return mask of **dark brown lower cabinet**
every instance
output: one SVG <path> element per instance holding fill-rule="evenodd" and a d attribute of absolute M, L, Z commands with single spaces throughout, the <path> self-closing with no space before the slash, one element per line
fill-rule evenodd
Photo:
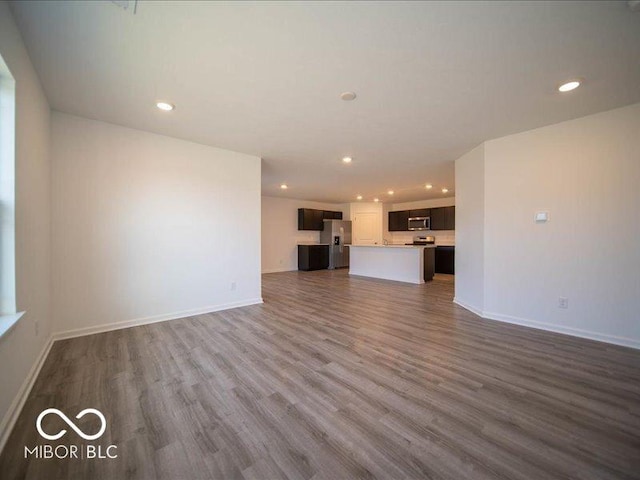
<path fill-rule="evenodd" d="M 298 245 L 298 270 L 306 271 L 326 269 L 329 267 L 329 245 Z"/>
<path fill-rule="evenodd" d="M 455 246 L 438 246 L 435 250 L 435 273 L 455 274 Z"/>
<path fill-rule="evenodd" d="M 435 269 L 435 248 L 424 248 L 424 281 L 427 282 L 432 280 L 434 275 Z"/>

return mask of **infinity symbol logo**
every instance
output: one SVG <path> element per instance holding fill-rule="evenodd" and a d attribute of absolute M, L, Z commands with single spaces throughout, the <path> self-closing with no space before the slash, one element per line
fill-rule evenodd
<path fill-rule="evenodd" d="M 101 421 L 101 427 L 97 434 L 91 435 L 87 435 L 78 428 L 64 413 L 57 409 L 53 408 L 48 408 L 40 413 L 36 422 L 36 427 L 40 435 L 46 439 L 51 440 L 56 440 L 62 437 L 68 430 L 62 430 L 54 435 L 50 435 L 44 432 L 42 428 L 42 421 L 47 414 L 55 414 L 63 420 L 81 437 L 86 440 L 94 440 L 102 436 L 106 429 L 106 420 L 103 414 L 99 411 L 97 409 L 89 408 L 82 410 L 76 417 L 77 420 L 89 413 L 96 415 Z"/>

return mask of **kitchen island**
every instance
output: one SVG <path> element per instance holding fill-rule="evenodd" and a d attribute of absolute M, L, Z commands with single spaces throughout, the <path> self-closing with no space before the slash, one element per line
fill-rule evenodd
<path fill-rule="evenodd" d="M 431 245 L 351 245 L 349 274 L 353 275 L 420 284 L 433 279 L 435 246 Z"/>

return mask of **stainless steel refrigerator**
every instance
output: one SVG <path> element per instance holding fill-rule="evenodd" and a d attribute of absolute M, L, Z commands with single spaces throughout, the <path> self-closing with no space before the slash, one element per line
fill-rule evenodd
<path fill-rule="evenodd" d="M 320 243 L 328 243 L 330 246 L 330 258 L 329 269 L 341 268 L 349 266 L 349 247 L 351 243 L 352 222 L 340 220 L 324 220 L 324 228 L 320 235 Z"/>

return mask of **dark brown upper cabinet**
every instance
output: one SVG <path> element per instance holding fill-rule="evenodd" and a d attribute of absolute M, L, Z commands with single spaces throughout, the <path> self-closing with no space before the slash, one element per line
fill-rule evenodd
<path fill-rule="evenodd" d="M 343 213 L 339 211 L 323 211 L 323 219 L 331 219 L 342 220 L 343 216 Z"/>
<path fill-rule="evenodd" d="M 416 217 L 430 217 L 430 230 L 455 230 L 455 205 L 449 207 L 445 207 L 426 209 L 418 209 L 399 211 L 393 211 L 388 213 L 388 229 L 390 232 L 395 231 L 408 231 L 408 219 Z"/>
<path fill-rule="evenodd" d="M 408 231 L 408 220 L 410 215 L 410 211 L 406 210 L 406 211 L 389 212 L 388 217 L 388 231 Z"/>
<path fill-rule="evenodd" d="M 305 230 L 322 231 L 324 227 L 324 223 L 323 220 L 328 219 L 336 219 L 341 220 L 343 216 L 343 213 L 338 211 L 329 211 L 305 208 L 300 208 L 298 211 L 298 230 Z"/>
<path fill-rule="evenodd" d="M 455 230 L 455 206 L 449 206 L 451 207 L 431 208 L 431 230 Z"/>
<path fill-rule="evenodd" d="M 410 218 L 421 217 L 430 217 L 430 213 L 431 209 L 416 209 L 414 210 L 410 210 L 409 212 L 409 216 Z"/>

